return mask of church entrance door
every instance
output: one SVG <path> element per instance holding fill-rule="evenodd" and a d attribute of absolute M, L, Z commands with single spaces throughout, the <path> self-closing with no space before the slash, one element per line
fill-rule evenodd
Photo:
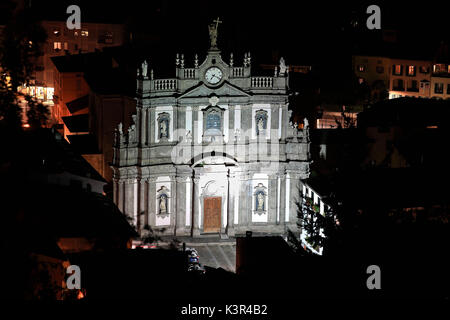
<path fill-rule="evenodd" d="M 204 200 L 204 210 L 203 231 L 206 233 L 211 233 L 220 232 L 221 218 L 221 203 L 222 197 L 205 197 Z"/>

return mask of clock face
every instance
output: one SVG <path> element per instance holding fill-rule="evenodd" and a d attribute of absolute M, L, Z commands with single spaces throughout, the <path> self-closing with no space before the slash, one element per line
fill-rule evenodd
<path fill-rule="evenodd" d="M 221 70 L 219 68 L 215 67 L 212 67 L 206 71 L 205 76 L 206 81 L 211 84 L 216 84 L 220 82 L 222 78 L 223 74 Z"/>

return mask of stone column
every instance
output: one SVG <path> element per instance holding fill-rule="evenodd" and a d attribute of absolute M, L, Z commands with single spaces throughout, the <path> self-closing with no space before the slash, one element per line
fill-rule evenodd
<path fill-rule="evenodd" d="M 277 176 L 274 174 L 270 174 L 268 177 L 268 224 L 272 225 L 276 224 L 277 216 L 277 206 L 278 208 L 277 201 Z"/>
<path fill-rule="evenodd" d="M 280 201 L 278 205 L 279 205 L 280 209 L 280 224 L 283 225 L 285 224 L 285 219 L 286 209 L 285 204 L 286 206 L 286 177 L 285 173 L 281 173 L 283 174 L 280 174 Z"/>
<path fill-rule="evenodd" d="M 156 196 L 156 177 L 150 177 L 148 180 L 149 185 L 148 189 L 149 191 L 148 195 L 149 195 L 148 199 L 149 217 L 149 224 L 153 229 L 156 225 Z"/>
<path fill-rule="evenodd" d="M 186 186 L 186 177 L 178 176 L 176 179 L 176 192 L 175 215 L 176 213 L 175 220 L 175 227 L 176 225 L 175 235 L 184 235 L 185 231 L 186 211 L 185 204 L 185 197 L 187 196 L 185 191 L 186 189 L 185 184 Z"/>
<path fill-rule="evenodd" d="M 236 191 L 238 188 L 238 182 L 236 178 L 236 174 L 230 170 L 229 174 L 228 175 L 228 193 L 227 197 L 228 201 L 228 213 L 227 225 L 225 231 L 228 236 L 235 236 L 234 225 L 235 205 Z"/>
<path fill-rule="evenodd" d="M 199 222 L 199 217 L 198 219 L 200 208 L 198 204 L 200 193 L 200 184 L 199 186 L 200 178 L 196 175 L 193 179 L 193 195 L 192 199 L 193 203 L 192 208 L 193 208 L 192 213 L 192 233 L 191 233 L 193 237 L 198 236 L 200 235 Z"/>
<path fill-rule="evenodd" d="M 188 233 L 190 236 L 190 232 L 188 232 L 190 229 L 192 225 L 192 203 L 193 205 L 192 198 L 193 200 L 192 191 L 192 178 L 190 177 L 186 177 L 186 181 L 185 186 L 186 186 L 185 195 L 185 233 Z"/>
<path fill-rule="evenodd" d="M 148 110 L 149 116 L 149 121 L 148 125 L 149 129 L 148 131 L 150 131 L 147 133 L 148 137 L 149 144 L 155 143 L 155 127 L 154 129 L 155 123 L 155 113 L 154 108 L 152 108 Z"/>
<path fill-rule="evenodd" d="M 113 178 L 113 201 L 115 205 L 119 206 L 119 179 Z"/>
<path fill-rule="evenodd" d="M 171 188 L 170 193 L 171 200 L 170 217 L 170 228 L 174 228 L 172 234 L 176 237 L 177 219 L 177 214 L 178 216 L 177 207 L 177 183 L 176 176 L 170 174 L 170 178 L 171 182 L 170 184 Z"/>

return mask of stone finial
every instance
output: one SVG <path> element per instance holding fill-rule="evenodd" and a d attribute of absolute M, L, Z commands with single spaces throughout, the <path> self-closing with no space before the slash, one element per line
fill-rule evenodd
<path fill-rule="evenodd" d="M 194 64 L 195 68 L 198 68 L 198 61 L 199 63 L 198 59 L 198 56 L 199 55 L 195 54 Z"/>
<path fill-rule="evenodd" d="M 231 53 L 230 56 L 230 66 L 233 67 L 234 62 L 233 53 Z"/>
<path fill-rule="evenodd" d="M 248 61 L 248 65 L 252 64 L 251 63 L 251 57 L 250 52 L 248 52 L 247 57 Z"/>
<path fill-rule="evenodd" d="M 246 66 L 247 68 L 247 64 L 248 58 L 247 57 L 247 53 L 245 53 L 244 56 L 244 64 L 243 62 L 245 68 Z"/>
<path fill-rule="evenodd" d="M 178 67 L 180 63 L 179 55 L 177 52 L 176 57 L 176 67 Z"/>
<path fill-rule="evenodd" d="M 278 75 L 278 68 L 279 67 L 275 66 L 274 73 L 274 77 L 277 77 Z"/>
<path fill-rule="evenodd" d="M 154 78 L 154 72 L 152 68 L 150 71 L 150 79 L 153 80 Z"/>
<path fill-rule="evenodd" d="M 184 54 L 181 54 L 180 65 L 181 68 L 184 68 Z"/>

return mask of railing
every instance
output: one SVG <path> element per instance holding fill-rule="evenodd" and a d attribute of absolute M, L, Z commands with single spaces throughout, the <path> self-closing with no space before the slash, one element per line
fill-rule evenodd
<path fill-rule="evenodd" d="M 232 77 L 243 77 L 244 75 L 244 68 L 242 67 L 235 67 L 233 68 L 232 69 Z"/>
<path fill-rule="evenodd" d="M 195 68 L 186 68 L 188 69 L 184 69 L 184 78 L 189 79 L 194 79 L 195 77 Z"/>
<path fill-rule="evenodd" d="M 175 79 L 159 79 L 157 80 L 153 80 L 153 90 L 158 91 L 169 91 L 176 90 L 177 88 L 177 80 Z"/>
<path fill-rule="evenodd" d="M 251 87 L 256 88 L 272 88 L 273 86 L 273 78 L 271 77 L 252 77 L 251 80 Z"/>

